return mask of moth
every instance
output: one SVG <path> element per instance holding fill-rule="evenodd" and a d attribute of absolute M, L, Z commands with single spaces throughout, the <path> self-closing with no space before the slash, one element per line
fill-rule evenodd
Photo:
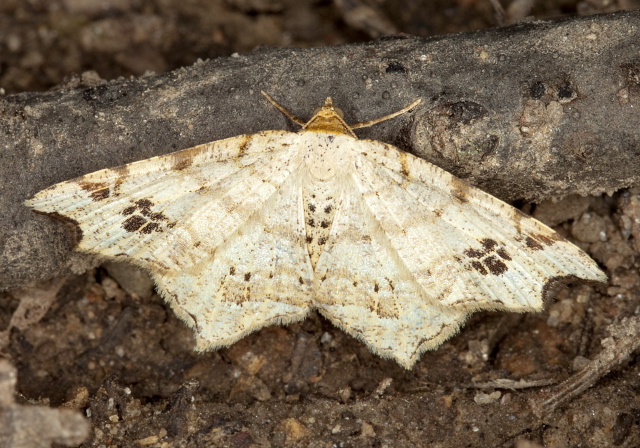
<path fill-rule="evenodd" d="M 410 369 L 425 350 L 434 349 L 457 332 L 470 314 L 481 309 L 527 312 L 541 310 L 550 284 L 559 279 L 579 279 L 604 282 L 607 277 L 583 251 L 543 224 L 426 161 L 383 142 L 357 139 L 354 130 L 396 117 L 418 106 L 419 100 L 392 115 L 348 126 L 329 97 L 308 122 L 298 119 L 263 92 L 270 103 L 302 128 L 298 133 L 273 130 L 219 140 L 169 154 L 91 173 L 47 188 L 24 203 L 35 210 L 72 220 L 82 233 L 77 249 L 107 259 L 134 263 L 150 272 L 161 295 L 176 313 L 195 332 L 197 351 L 222 348 L 265 326 L 301 321 L 314 309 L 349 334 L 363 341 L 375 353 Z"/>

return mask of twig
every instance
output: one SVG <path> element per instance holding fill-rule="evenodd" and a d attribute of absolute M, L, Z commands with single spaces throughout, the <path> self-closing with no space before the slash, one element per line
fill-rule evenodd
<path fill-rule="evenodd" d="M 568 403 L 594 384 L 601 378 L 606 375 L 614 368 L 626 361 L 629 357 L 640 345 L 640 317 L 635 317 L 625 318 L 618 324 L 612 324 L 609 328 L 611 337 L 604 339 L 602 343 L 604 350 L 592 361 L 580 371 L 556 387 L 545 397 L 531 400 L 531 405 L 535 414 L 539 417 L 543 416 Z"/>
<path fill-rule="evenodd" d="M 469 388 L 482 389 L 505 389 L 514 390 L 547 386 L 555 383 L 555 380 L 551 379 L 547 379 L 529 380 L 521 379 L 517 381 L 505 378 L 501 378 L 489 381 L 473 383 Z"/>

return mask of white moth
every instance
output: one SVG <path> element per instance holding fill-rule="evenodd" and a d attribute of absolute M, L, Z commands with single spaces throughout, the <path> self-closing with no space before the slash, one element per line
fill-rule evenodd
<path fill-rule="evenodd" d="M 415 107 L 419 101 L 385 118 L 348 126 L 330 100 L 305 124 L 265 95 L 270 102 L 302 127 L 301 132 L 267 131 L 225 139 L 114 168 L 101 170 L 45 189 L 24 203 L 40 212 L 61 215 L 75 222 L 83 234 L 77 249 L 105 258 L 135 263 L 151 273 L 162 296 L 196 334 L 198 351 L 225 347 L 263 326 L 300 321 L 315 309 L 346 332 L 365 342 L 373 352 L 410 369 L 425 350 L 433 349 L 457 332 L 471 312 L 483 309 L 525 312 L 541 310 L 551 282 L 560 278 L 606 281 L 606 276 L 584 252 L 541 223 L 429 163 L 382 142 L 357 139 L 352 130 L 392 118 Z"/>

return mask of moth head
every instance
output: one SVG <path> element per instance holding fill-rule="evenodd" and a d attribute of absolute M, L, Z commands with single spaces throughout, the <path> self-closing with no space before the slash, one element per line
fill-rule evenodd
<path fill-rule="evenodd" d="M 290 112 L 274 100 L 265 92 L 261 91 L 270 103 L 284 114 L 290 119 L 302 127 L 301 131 L 322 132 L 327 133 L 348 135 L 352 137 L 357 138 L 353 130 L 373 125 L 405 113 L 418 105 L 422 101 L 418 99 L 408 106 L 400 110 L 393 113 L 377 119 L 362 122 L 349 126 L 344 120 L 344 113 L 340 108 L 334 107 L 332 97 L 327 97 L 323 106 L 315 110 L 311 119 L 306 122 L 295 116 Z"/>
<path fill-rule="evenodd" d="M 315 108 L 312 113 L 314 116 L 323 110 L 327 110 L 335 113 L 342 119 L 344 119 L 344 113 L 342 109 L 334 106 L 333 101 L 331 97 L 327 97 L 323 106 Z"/>

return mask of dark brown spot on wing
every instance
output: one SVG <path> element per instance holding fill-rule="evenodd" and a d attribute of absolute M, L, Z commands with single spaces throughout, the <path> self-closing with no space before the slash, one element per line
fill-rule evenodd
<path fill-rule="evenodd" d="M 471 258 L 481 258 L 486 255 L 486 252 L 471 248 L 470 249 L 466 249 L 464 252 L 465 255 Z"/>
<path fill-rule="evenodd" d="M 183 156 L 175 159 L 172 169 L 178 171 L 183 170 L 191 166 L 193 162 L 193 161 L 192 157 L 185 157 Z"/>
<path fill-rule="evenodd" d="M 471 267 L 483 275 L 487 275 L 490 273 L 494 275 L 500 275 L 507 271 L 508 267 L 502 260 L 511 261 L 511 257 L 505 248 L 500 246 L 498 242 L 490 238 L 485 238 L 479 241 L 484 250 L 480 250 L 476 248 L 469 248 L 463 251 L 464 255 L 472 259 L 471 263 Z M 462 262 L 464 260 L 458 260 Z"/>
<path fill-rule="evenodd" d="M 84 190 L 90 192 L 103 189 L 108 187 L 109 185 L 105 182 L 98 182 L 82 181 L 82 180 L 77 182 L 78 186 L 79 186 Z"/>
<path fill-rule="evenodd" d="M 451 190 L 451 196 L 453 197 L 462 203 L 466 203 L 470 201 L 469 200 L 465 192 L 461 190 L 456 189 L 452 189 L 454 190 Z"/>
<path fill-rule="evenodd" d="M 489 238 L 484 238 L 484 239 L 480 241 L 483 246 L 487 252 L 493 251 L 493 249 L 499 244 L 494 240 Z"/>
<path fill-rule="evenodd" d="M 537 234 L 536 233 L 535 238 L 543 244 L 549 246 L 553 245 L 555 242 L 562 239 L 559 234 L 555 233 L 551 235 Z"/>
<path fill-rule="evenodd" d="M 110 197 L 110 189 L 108 188 L 104 188 L 106 189 L 98 190 L 90 194 L 90 198 L 91 197 L 93 201 L 98 201 L 106 199 Z"/>
<path fill-rule="evenodd" d="M 166 217 L 161 213 L 151 212 L 151 208 L 154 204 L 150 200 L 146 199 L 142 199 L 135 202 L 135 203 L 139 210 L 142 215 L 152 220 L 157 221 L 162 220 L 166 220 Z"/>
<path fill-rule="evenodd" d="M 244 139 L 238 148 L 238 156 L 243 156 L 245 153 L 251 141 L 252 137 L 248 135 L 243 137 L 245 138 Z"/>
<path fill-rule="evenodd" d="M 251 275 L 251 273 L 246 273 L 244 276 L 244 280 L 246 281 L 250 281 Z"/>
<path fill-rule="evenodd" d="M 528 248 L 534 250 L 543 250 L 544 248 L 538 241 L 534 239 L 529 236 L 528 235 L 525 239 L 525 243 Z"/>
<path fill-rule="evenodd" d="M 395 287 L 392 281 L 392 280 L 387 277 L 384 278 L 387 280 L 387 281 L 391 290 L 391 291 L 395 291 Z"/>
<path fill-rule="evenodd" d="M 103 200 L 110 197 L 111 191 L 108 183 L 104 182 L 79 181 L 77 185 L 85 191 L 90 192 L 90 196 L 93 201 L 98 201 Z"/>
<path fill-rule="evenodd" d="M 511 261 L 512 259 L 510 255 L 508 253 L 504 248 L 499 248 L 495 253 L 499 255 L 502 258 L 506 260 Z"/>
<path fill-rule="evenodd" d="M 142 217 L 138 215 L 134 215 L 125 220 L 122 224 L 122 226 L 126 231 L 130 232 L 134 232 L 141 228 L 147 221 L 147 220 Z"/>
<path fill-rule="evenodd" d="M 462 203 L 466 203 L 469 202 L 469 194 L 470 187 L 463 181 L 453 176 L 451 179 L 452 190 L 451 188 L 451 195 L 455 198 Z"/>
<path fill-rule="evenodd" d="M 135 202 L 135 203 L 138 207 L 143 208 L 149 208 L 154 204 L 148 199 L 141 199 Z"/>
<path fill-rule="evenodd" d="M 113 168 L 109 171 L 111 171 L 119 178 L 125 180 L 130 176 L 130 168 L 129 164 L 125 164 L 127 165 L 123 165 L 116 167 Z"/>
<path fill-rule="evenodd" d="M 231 266 L 229 269 L 229 274 L 231 275 L 235 275 L 236 269 L 235 271 L 235 266 Z"/>
<path fill-rule="evenodd" d="M 475 260 L 471 262 L 471 266 L 483 275 L 487 275 L 489 273 L 488 272 L 482 264 L 482 263 L 476 260 Z"/>
<path fill-rule="evenodd" d="M 159 224 L 155 222 L 151 222 L 146 225 L 140 229 L 140 232 L 144 234 L 149 234 L 153 232 L 153 231 L 160 232 L 161 230 Z"/>
<path fill-rule="evenodd" d="M 490 256 L 484 259 L 484 264 L 489 270 L 493 275 L 500 275 L 507 271 L 508 269 L 507 265 L 495 256 Z"/>
<path fill-rule="evenodd" d="M 137 201 L 132 205 L 127 207 L 120 212 L 124 216 L 130 216 L 123 222 L 122 227 L 129 232 L 133 232 L 138 230 L 142 233 L 147 234 L 151 233 L 152 231 L 161 232 L 164 227 L 169 229 L 174 227 L 176 223 L 165 223 L 167 220 L 166 216 L 162 213 L 152 211 L 153 202 L 147 199 L 142 199 Z M 143 227 L 141 227 L 147 223 L 148 220 L 154 222 Z"/>
<path fill-rule="evenodd" d="M 140 212 L 142 215 L 154 221 L 166 220 L 166 217 L 161 213 L 155 213 L 148 209 L 141 209 Z"/>
<path fill-rule="evenodd" d="M 410 173 L 409 167 L 410 165 L 409 163 L 407 154 L 404 152 L 399 152 L 401 167 L 401 174 L 405 176 L 405 177 L 409 177 Z"/>

